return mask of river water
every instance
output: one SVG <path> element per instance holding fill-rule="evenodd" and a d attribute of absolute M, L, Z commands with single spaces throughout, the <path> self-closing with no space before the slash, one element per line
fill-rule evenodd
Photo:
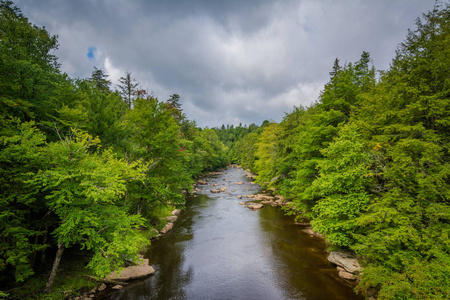
<path fill-rule="evenodd" d="M 293 217 L 285 216 L 279 207 L 264 206 L 260 211 L 253 211 L 238 204 L 238 196 L 259 192 L 259 185 L 252 185 L 240 168 L 227 168 L 222 175 L 210 176 L 208 184 L 200 186 L 202 193 L 188 197 L 186 207 L 181 213 L 172 231 L 152 242 L 146 256 L 156 271 L 155 275 L 143 281 L 127 286 L 123 289 L 108 296 L 108 299 L 276 299 L 364 299 L 354 294 L 351 284 L 338 277 L 336 269 L 327 261 L 324 242 L 319 238 L 303 232 L 302 227 L 294 223 Z M 212 194 L 209 190 L 224 186 L 228 188 L 227 193 Z M 244 180 L 244 185 L 233 184 Z"/>

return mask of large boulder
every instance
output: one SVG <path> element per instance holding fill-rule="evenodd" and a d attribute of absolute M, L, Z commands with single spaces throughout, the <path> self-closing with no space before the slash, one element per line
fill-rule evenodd
<path fill-rule="evenodd" d="M 361 267 L 358 262 L 355 256 L 349 253 L 345 252 L 331 252 L 329 256 L 328 255 L 328 260 L 334 264 L 341 267 L 345 269 L 345 271 L 351 273 L 355 274 L 357 272 L 361 271 Z"/>
<path fill-rule="evenodd" d="M 149 265 L 149 260 L 147 259 L 142 259 L 139 263 L 139 265 L 134 266 L 130 266 L 125 268 L 119 272 L 112 272 L 108 277 L 107 275 L 107 279 L 121 281 L 125 281 L 144 278 L 151 275 L 155 273 L 155 271 L 153 267 Z"/>

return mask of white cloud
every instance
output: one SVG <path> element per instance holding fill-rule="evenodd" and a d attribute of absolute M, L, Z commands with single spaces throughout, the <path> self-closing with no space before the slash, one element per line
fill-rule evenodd
<path fill-rule="evenodd" d="M 109 57 L 106 57 L 104 60 L 104 67 L 107 75 L 108 74 L 109 75 L 109 79 L 112 83 L 117 84 L 119 83 L 119 79 L 125 74 L 125 72 L 114 66 L 112 64 Z"/>
<path fill-rule="evenodd" d="M 364 50 L 370 52 L 376 68 L 386 69 L 394 55 L 396 47 L 404 38 L 408 28 L 414 28 L 414 19 L 433 7 L 435 0 L 339 0 L 314 0 L 218 1 L 202 0 L 185 2 L 150 0 L 116 1 L 102 0 L 93 1 L 87 0 L 72 1 L 44 0 L 36 1 L 16 0 L 16 4 L 32 22 L 40 26 L 45 25 L 50 32 L 59 36 L 60 48 L 57 52 L 63 71 L 74 77 L 90 77 L 94 66 L 103 66 L 114 83 L 127 72 L 131 72 L 143 88 L 153 92 L 161 100 L 168 99 L 170 94 L 179 93 L 185 111 L 190 119 L 195 119 L 199 125 L 212 127 L 228 123 L 259 124 L 266 119 L 279 120 L 296 105 L 309 105 L 316 101 L 323 86 L 329 79 L 329 74 L 336 56 L 343 63 L 357 61 Z M 85 54 L 90 46 L 97 49 L 94 61 L 89 61 Z"/>

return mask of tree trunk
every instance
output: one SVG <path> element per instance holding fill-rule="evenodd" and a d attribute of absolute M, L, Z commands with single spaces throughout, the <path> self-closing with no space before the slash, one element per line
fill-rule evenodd
<path fill-rule="evenodd" d="M 41 258 L 42 265 L 43 264 L 45 264 L 46 258 L 46 247 L 42 249 Z M 48 226 L 46 226 L 45 229 L 44 237 L 43 239 L 43 243 L 41 244 L 45 245 L 47 244 L 48 230 Z"/>
<path fill-rule="evenodd" d="M 35 234 L 35 238 L 34 245 L 35 246 L 33 250 L 31 265 L 31 268 L 34 268 L 34 266 L 36 259 L 37 254 L 36 247 L 37 243 L 38 245 L 38 239 L 39 235 L 37 234 Z M 40 232 L 40 227 L 39 230 Z"/>
<path fill-rule="evenodd" d="M 65 249 L 65 246 L 63 242 L 61 242 L 58 246 L 58 250 L 57 250 L 55 258 L 51 272 L 50 276 L 46 284 L 44 291 L 45 293 L 49 293 L 53 284 L 55 278 L 58 270 L 60 261 L 62 256 Z"/>

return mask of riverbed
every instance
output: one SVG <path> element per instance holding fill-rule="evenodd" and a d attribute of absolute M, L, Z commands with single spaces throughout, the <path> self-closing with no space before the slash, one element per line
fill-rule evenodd
<path fill-rule="evenodd" d="M 285 216 L 279 207 L 264 206 L 261 210 L 253 211 L 239 204 L 240 196 L 259 192 L 259 186 L 251 183 L 242 169 L 229 167 L 221 174 L 210 176 L 207 185 L 198 185 L 202 192 L 188 197 L 186 207 L 181 213 L 172 231 L 153 241 L 146 254 L 149 261 L 156 271 L 155 275 L 143 281 L 128 286 L 108 296 L 109 299 L 309 299 L 364 299 L 353 292 L 353 283 L 340 279 L 334 266 L 326 260 L 327 255 L 324 241 L 320 238 L 301 231 L 304 227 L 295 224 L 293 217 Z M 226 186 L 228 191 L 220 193 L 211 193 L 210 190 Z M 245 184 L 234 184 L 243 180 Z"/>

